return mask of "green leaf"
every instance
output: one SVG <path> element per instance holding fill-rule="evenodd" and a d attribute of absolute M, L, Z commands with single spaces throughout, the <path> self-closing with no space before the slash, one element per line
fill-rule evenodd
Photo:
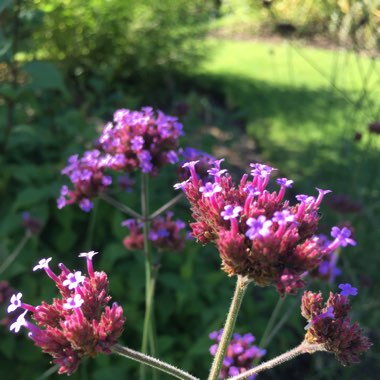
<path fill-rule="evenodd" d="M 46 200 L 52 198 L 56 193 L 56 187 L 49 184 L 41 187 L 30 187 L 20 192 L 17 196 L 16 200 L 13 205 L 13 211 L 20 210 L 42 202 L 46 202 Z"/>
<path fill-rule="evenodd" d="M 59 90 L 63 93 L 67 92 L 66 88 L 64 84 L 63 77 L 61 73 L 54 64 L 48 62 L 40 61 L 32 61 L 25 64 L 23 68 L 30 76 L 32 81 L 28 86 L 33 90 L 39 90 L 54 89 Z"/>

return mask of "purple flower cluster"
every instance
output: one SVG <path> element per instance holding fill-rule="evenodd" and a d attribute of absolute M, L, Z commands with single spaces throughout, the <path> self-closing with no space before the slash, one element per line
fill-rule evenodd
<path fill-rule="evenodd" d="M 310 343 L 323 345 L 325 350 L 334 353 L 338 360 L 344 365 L 348 365 L 359 361 L 359 355 L 369 349 L 372 344 L 362 331 L 357 323 L 352 324 L 349 316 L 350 306 L 348 296 L 357 296 L 358 290 L 347 283 L 338 285 L 341 290 L 340 294 L 331 292 L 327 302 L 323 302 L 322 294 L 309 291 L 305 292 L 302 298 L 301 311 L 302 315 L 307 319 L 308 323 L 305 327 L 306 333 L 305 340 Z"/>
<path fill-rule="evenodd" d="M 284 198 L 286 189 L 292 186 L 293 181 L 285 178 L 278 178 L 279 191 L 269 192 L 266 188 L 269 182 L 271 174 L 275 169 L 267 165 L 257 163 L 251 164 L 251 180 L 248 174 L 243 175 L 238 185 L 233 184 L 231 177 L 226 170 L 220 168 L 223 160 L 216 160 L 208 171 L 212 179 L 204 181 L 197 174 L 198 161 L 189 161 L 182 166 L 190 171 L 190 178 L 173 186 L 184 191 L 190 203 L 195 222 L 191 224 L 193 236 L 202 244 L 212 242 L 216 244 L 222 260 L 222 268 L 230 275 L 240 275 L 248 277 L 260 286 L 275 285 L 280 294 L 293 293 L 304 285 L 303 280 L 304 274 L 317 268 L 328 255 L 340 246 L 355 245 L 355 241 L 351 237 L 351 231 L 347 228 L 332 227 L 333 240 L 327 244 L 316 234 L 319 220 L 318 210 L 323 198 L 330 190 L 317 189 L 318 197 L 301 194 L 295 197 L 299 202 L 292 207 Z"/>
<path fill-rule="evenodd" d="M 24 303 L 20 292 L 12 296 L 7 310 L 9 314 L 21 308 L 25 311 L 18 316 L 17 320 L 10 325 L 10 330 L 17 333 L 23 327 L 29 330 L 29 336 L 42 351 L 51 355 L 54 363 L 60 365 L 58 373 L 65 373 L 69 375 L 76 371 L 82 358 L 86 356 L 94 357 L 99 353 L 110 354 L 110 348 L 116 343 L 117 339 L 122 333 L 125 320 L 122 308 L 114 302 L 111 307 L 107 305 L 111 298 L 108 294 L 108 282 L 107 275 L 103 272 L 95 272 L 92 263 L 92 259 L 96 252 L 92 251 L 78 255 L 87 259 L 88 276 L 83 275 L 80 271 L 72 272 L 62 263 L 58 265 L 61 271 L 58 276 L 49 268 L 50 259 L 41 259 L 33 269 L 34 271 L 41 269 L 54 281 L 60 292 L 62 298 L 54 298 L 50 305 L 44 301 L 38 306 L 34 306 Z M 25 318 L 28 311 L 35 323 Z"/>
<path fill-rule="evenodd" d="M 107 123 L 104 128 L 99 138 L 99 143 L 105 152 L 112 155 L 120 155 L 124 158 L 124 162 L 118 169 L 129 172 L 139 169 L 145 173 L 157 174 L 159 168 L 165 164 L 173 164 L 178 162 L 178 139 L 183 133 L 183 128 L 181 123 L 179 123 L 176 117 L 168 116 L 159 110 L 155 113 L 151 107 L 146 107 L 138 111 L 131 111 L 127 109 L 121 109 L 115 112 L 113 123 Z"/>
<path fill-rule="evenodd" d="M 86 152 L 80 159 L 78 155 L 71 156 L 68 161 L 68 165 L 61 171 L 62 174 L 68 176 L 72 184 L 74 189 L 70 191 L 67 186 L 62 186 L 60 196 L 57 201 L 58 208 L 60 209 L 72 203 L 78 203 L 80 208 L 85 212 L 89 212 L 93 207 L 91 199 L 103 191 L 112 184 L 112 178 L 104 173 L 107 168 L 111 168 L 118 165 L 119 161 L 118 157 L 113 157 L 109 155 L 102 155 L 99 150 L 92 150 Z"/>
<path fill-rule="evenodd" d="M 260 348 L 254 345 L 255 337 L 250 333 L 242 335 L 235 333 L 227 349 L 226 355 L 224 359 L 222 369 L 220 375 L 220 379 L 226 379 L 244 372 L 252 368 L 254 360 L 261 358 L 266 354 L 266 350 Z M 210 348 L 211 355 L 215 356 L 224 329 L 213 332 L 209 334 L 210 339 L 216 342 Z M 248 379 L 252 380 L 257 375 L 251 375 Z"/>
<path fill-rule="evenodd" d="M 137 170 L 154 175 L 158 173 L 159 168 L 166 164 L 173 164 L 178 162 L 178 139 L 183 134 L 182 126 L 175 117 L 168 116 L 160 111 L 154 112 L 152 108 L 146 107 L 139 111 L 133 111 L 122 109 L 115 112 L 114 121 L 106 124 L 98 140 L 98 149 L 86 151 L 82 157 L 75 155 L 70 157 L 66 166 L 61 173 L 69 177 L 74 189 L 63 186 L 57 204 L 59 209 L 76 202 L 83 211 L 88 212 L 93 208 L 92 199 L 112 184 L 112 177 L 106 174 L 106 171 L 115 171 L 122 174 L 119 181 L 120 186 L 127 190 L 133 185 L 133 180 L 125 175 Z"/>
<path fill-rule="evenodd" d="M 165 217 L 158 217 L 152 220 L 149 234 L 149 238 L 153 246 L 160 250 L 176 251 L 180 251 L 184 248 L 185 236 L 182 232 L 185 231 L 186 225 L 181 219 L 172 220 L 173 214 L 172 212 L 167 212 Z M 144 246 L 143 227 L 143 223 L 139 222 L 134 219 L 128 219 L 121 224 L 129 229 L 130 233 L 123 241 L 125 248 L 133 250 L 142 250 Z"/>

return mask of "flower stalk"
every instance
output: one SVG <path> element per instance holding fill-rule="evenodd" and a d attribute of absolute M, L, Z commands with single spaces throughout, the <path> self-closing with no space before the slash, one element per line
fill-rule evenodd
<path fill-rule="evenodd" d="M 145 292 L 146 299 L 145 300 L 145 312 L 143 330 L 143 334 L 141 350 L 144 354 L 148 352 L 148 344 L 150 336 L 151 345 L 150 350 L 153 355 L 156 353 L 155 331 L 153 329 L 152 320 L 155 286 L 155 281 L 153 277 L 153 263 L 149 238 L 149 231 L 150 227 L 149 222 L 149 179 L 148 174 L 144 173 L 141 176 L 141 210 L 143 221 L 144 252 L 145 258 L 145 283 L 146 287 Z M 146 368 L 143 363 L 140 368 L 140 379 L 143 380 L 146 378 Z"/>
<path fill-rule="evenodd" d="M 161 371 L 169 374 L 172 376 L 182 380 L 199 380 L 199 379 L 188 373 L 176 367 L 152 357 L 123 346 L 116 344 L 110 349 L 115 353 L 124 357 L 131 359 L 140 363 L 144 366 L 149 366 Z"/>
<path fill-rule="evenodd" d="M 22 239 L 14 250 L 6 259 L 2 264 L 0 267 L 0 275 L 4 273 L 4 272 L 15 260 L 19 255 L 23 249 L 26 244 L 32 236 L 30 232 L 28 230 L 23 237 Z"/>
<path fill-rule="evenodd" d="M 242 302 L 244 295 L 249 284 L 250 280 L 242 276 L 238 276 L 235 290 L 230 307 L 223 330 L 223 334 L 221 339 L 216 353 L 212 365 L 209 375 L 208 380 L 217 380 L 219 376 L 223 363 L 224 358 L 235 326 L 236 321 Z"/>
<path fill-rule="evenodd" d="M 312 354 L 318 351 L 326 351 L 322 344 L 311 344 L 305 341 L 303 341 L 300 345 L 282 354 L 275 358 L 265 362 L 247 371 L 235 376 L 228 378 L 228 380 L 241 380 L 246 379 L 251 376 L 263 371 L 268 370 L 276 366 L 284 363 L 295 358 L 300 355 L 307 353 Z"/>

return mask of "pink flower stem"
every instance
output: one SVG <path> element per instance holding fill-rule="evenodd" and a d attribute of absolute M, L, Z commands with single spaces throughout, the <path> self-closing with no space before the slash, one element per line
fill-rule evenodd
<path fill-rule="evenodd" d="M 236 320 L 240 309 L 245 292 L 250 282 L 248 279 L 239 275 L 237 281 L 235 290 L 223 330 L 222 338 L 219 343 L 217 351 L 215 355 L 209 375 L 208 380 L 218 380 L 219 376 L 223 363 L 224 358 L 234 329 Z"/>
<path fill-rule="evenodd" d="M 33 313 L 36 311 L 36 307 L 33 306 L 28 304 L 22 303 L 21 302 L 20 307 Z"/>
<path fill-rule="evenodd" d="M 307 353 L 311 354 L 320 351 L 326 351 L 322 345 L 318 344 L 311 344 L 305 341 L 303 341 L 300 345 L 282 354 L 275 358 L 265 362 L 247 371 L 235 376 L 228 378 L 228 380 L 241 380 L 246 379 L 250 376 L 269 369 L 293 359 L 298 356 Z"/>
<path fill-rule="evenodd" d="M 231 231 L 235 236 L 238 232 L 238 223 L 237 218 L 232 218 L 230 219 L 231 225 Z"/>
<path fill-rule="evenodd" d="M 92 260 L 91 258 L 87 258 L 87 270 L 90 278 L 93 278 L 94 276 L 94 272 Z"/>
<path fill-rule="evenodd" d="M 49 267 L 44 267 L 44 269 L 46 273 L 51 279 L 57 283 L 60 283 L 61 282 L 58 276 L 56 275 L 55 274 Z"/>
<path fill-rule="evenodd" d="M 286 188 L 285 186 L 281 186 L 280 190 L 276 199 L 276 202 L 279 202 L 277 203 L 281 202 L 285 194 L 285 190 Z"/>
<path fill-rule="evenodd" d="M 75 309 L 74 308 L 76 315 L 78 319 L 78 321 L 80 325 L 83 324 L 83 314 L 80 308 L 76 308 Z"/>

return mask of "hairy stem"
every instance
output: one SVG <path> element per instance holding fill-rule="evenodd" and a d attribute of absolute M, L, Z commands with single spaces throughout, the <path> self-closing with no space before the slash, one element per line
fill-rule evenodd
<path fill-rule="evenodd" d="M 217 380 L 222 367 L 223 362 L 227 349 L 229 343 L 235 326 L 236 321 L 240 308 L 245 292 L 250 281 L 246 278 L 238 276 L 235 290 L 230 307 L 225 323 L 221 340 L 219 343 L 217 351 L 215 355 L 209 375 L 208 380 Z"/>
<path fill-rule="evenodd" d="M 155 332 L 152 325 L 152 319 L 154 299 L 155 283 L 153 276 L 154 275 L 151 249 L 149 238 L 149 232 L 150 228 L 149 221 L 149 179 L 148 174 L 144 173 L 141 176 L 141 210 L 143 221 L 144 252 L 145 258 L 145 311 L 142 344 L 141 349 L 142 353 L 147 353 L 149 337 L 151 342 L 151 352 L 156 352 Z M 141 364 L 140 371 L 140 379 L 143 380 L 146 378 L 146 367 Z"/>
<path fill-rule="evenodd" d="M 261 364 L 247 371 L 235 376 L 228 378 L 228 380 L 241 380 L 246 379 L 250 376 L 269 369 L 293 359 L 298 356 L 302 354 L 308 353 L 310 354 L 314 353 L 318 351 L 326 351 L 322 345 L 318 344 L 311 344 L 305 341 L 303 341 L 300 345 L 282 354 L 275 358 Z"/>
<path fill-rule="evenodd" d="M 161 371 L 169 374 L 179 379 L 186 380 L 199 380 L 199 379 L 184 371 L 167 363 L 163 362 L 158 359 L 152 357 L 133 350 L 127 347 L 117 344 L 110 348 L 115 353 L 128 358 L 136 361 L 140 363 L 144 366 L 149 366 Z"/>

